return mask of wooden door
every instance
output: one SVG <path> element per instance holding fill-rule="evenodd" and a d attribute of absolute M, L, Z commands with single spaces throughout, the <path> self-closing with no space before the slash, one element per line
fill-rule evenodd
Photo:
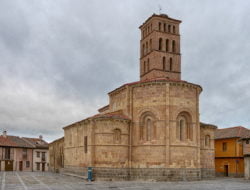
<path fill-rule="evenodd" d="M 5 171 L 13 171 L 13 161 L 9 160 L 6 160 L 5 163 Z"/>
<path fill-rule="evenodd" d="M 45 171 L 45 163 L 42 163 L 42 171 Z"/>
<path fill-rule="evenodd" d="M 23 162 L 21 161 L 19 161 L 19 171 L 22 171 L 23 169 Z"/>
<path fill-rule="evenodd" d="M 227 177 L 228 177 L 228 165 L 224 165 L 224 176 Z"/>

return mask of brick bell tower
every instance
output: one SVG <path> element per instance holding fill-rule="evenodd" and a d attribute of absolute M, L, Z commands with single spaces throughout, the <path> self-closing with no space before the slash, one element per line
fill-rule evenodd
<path fill-rule="evenodd" d="M 169 17 L 165 14 L 158 15 L 154 14 L 150 17 L 139 27 L 141 31 L 140 50 L 140 80 L 146 80 L 160 78 L 164 78 L 176 80 L 181 80 L 181 63 L 180 44 L 179 25 L 181 21 Z"/>

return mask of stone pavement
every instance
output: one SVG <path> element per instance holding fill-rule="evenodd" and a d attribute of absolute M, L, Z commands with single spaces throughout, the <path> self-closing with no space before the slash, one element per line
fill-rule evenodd
<path fill-rule="evenodd" d="M 219 178 L 215 180 L 200 181 L 184 182 L 149 182 L 139 181 L 107 182 L 98 181 L 96 182 L 87 182 L 79 178 L 67 176 L 62 175 L 48 172 L 43 173 L 37 172 L 0 172 L 1 190 L 81 190 L 145 190 L 250 190 L 250 181 L 245 180 L 241 178 Z"/>

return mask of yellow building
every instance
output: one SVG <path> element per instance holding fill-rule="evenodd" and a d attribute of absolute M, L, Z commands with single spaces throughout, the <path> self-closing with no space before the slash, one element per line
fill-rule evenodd
<path fill-rule="evenodd" d="M 239 126 L 238 127 L 234 127 L 222 129 L 217 129 L 215 133 L 215 162 L 216 174 L 219 176 L 227 176 L 240 177 L 244 176 L 244 166 L 243 147 L 242 142 L 240 139 L 244 137 L 244 136 L 249 130 L 243 127 Z"/>

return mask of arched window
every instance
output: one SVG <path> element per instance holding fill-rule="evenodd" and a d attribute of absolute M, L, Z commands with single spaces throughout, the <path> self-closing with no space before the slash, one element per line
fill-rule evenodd
<path fill-rule="evenodd" d="M 119 129 L 114 129 L 114 137 L 113 135 L 114 139 L 114 143 L 116 144 L 120 144 L 121 142 L 121 130 Z"/>
<path fill-rule="evenodd" d="M 172 71 L 173 69 L 173 61 L 171 57 L 169 60 L 169 70 Z"/>
<path fill-rule="evenodd" d="M 150 68 L 150 59 L 148 57 L 147 62 L 147 72 L 149 72 Z"/>
<path fill-rule="evenodd" d="M 164 24 L 164 31 L 165 33 L 167 29 L 166 24 L 165 22 Z"/>
<path fill-rule="evenodd" d="M 162 38 L 159 38 L 159 50 L 162 50 Z"/>
<path fill-rule="evenodd" d="M 173 39 L 172 44 L 172 52 L 175 52 L 176 51 L 175 42 Z"/>
<path fill-rule="evenodd" d="M 140 123 L 139 127 L 140 126 L 139 130 L 140 140 L 142 140 L 151 141 L 151 140 L 156 138 L 156 128 L 154 124 L 155 118 L 155 116 L 150 112 L 145 112 L 145 114 L 144 112 L 140 118 Z"/>
<path fill-rule="evenodd" d="M 173 26 L 173 33 L 176 33 L 175 26 Z"/>
<path fill-rule="evenodd" d="M 210 137 L 211 136 L 207 135 L 205 137 L 205 145 L 206 147 L 210 147 Z"/>
<path fill-rule="evenodd" d="M 161 23 L 159 21 L 159 29 L 161 32 Z"/>
<path fill-rule="evenodd" d="M 185 141 L 187 139 L 192 140 L 192 133 L 193 135 L 192 126 L 191 117 L 189 113 L 185 112 L 181 112 L 177 117 L 176 135 L 176 138 L 180 140 L 181 141 Z"/>
<path fill-rule="evenodd" d="M 182 142 L 184 140 L 185 132 L 186 125 L 186 121 L 185 118 L 182 118 L 179 122 L 179 138 Z"/>
<path fill-rule="evenodd" d="M 148 52 L 148 42 L 146 42 L 146 55 Z"/>
<path fill-rule="evenodd" d="M 149 46 L 150 51 L 152 51 L 152 39 L 150 39 Z"/>
<path fill-rule="evenodd" d="M 166 60 L 165 55 L 162 60 L 163 68 L 164 72 L 166 69 Z"/>
<path fill-rule="evenodd" d="M 151 140 L 151 132 L 152 128 L 151 130 L 152 126 L 152 122 L 151 119 L 148 118 L 146 121 L 146 140 L 149 141 Z"/>
<path fill-rule="evenodd" d="M 168 25 L 168 32 L 171 32 L 171 25 Z"/>
<path fill-rule="evenodd" d="M 165 42 L 166 50 L 167 51 L 169 51 L 169 40 L 167 38 Z"/>

